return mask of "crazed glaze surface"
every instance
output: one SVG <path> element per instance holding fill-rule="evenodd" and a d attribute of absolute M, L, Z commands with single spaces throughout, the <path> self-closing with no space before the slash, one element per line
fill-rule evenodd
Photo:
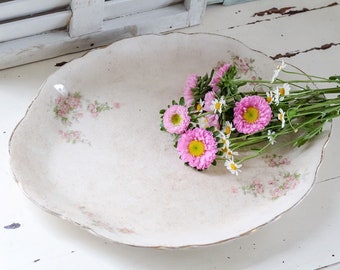
<path fill-rule="evenodd" d="M 183 165 L 179 159 L 170 137 L 159 130 L 159 110 L 165 107 L 169 100 L 180 98 L 187 75 L 194 73 L 201 75 L 223 62 L 233 62 L 239 65 L 243 77 L 271 77 L 275 63 L 262 54 L 251 50 L 235 40 L 220 36 L 204 34 L 171 34 L 162 36 L 150 35 L 119 41 L 104 49 L 96 50 L 64 66 L 48 78 L 24 118 L 13 133 L 10 144 L 11 165 L 15 176 L 27 196 L 44 209 L 109 240 L 136 246 L 155 247 L 178 247 L 204 245 L 235 238 L 273 220 L 299 202 L 311 189 L 330 131 L 330 126 L 315 140 L 298 149 L 276 149 L 271 153 L 243 164 L 242 173 L 237 177 L 228 173 L 222 163 L 201 173 Z M 64 84 L 69 92 L 66 97 L 54 90 L 55 84 Z"/>

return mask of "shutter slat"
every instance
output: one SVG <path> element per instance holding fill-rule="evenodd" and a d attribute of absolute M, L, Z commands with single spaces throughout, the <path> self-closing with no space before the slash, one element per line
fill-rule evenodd
<path fill-rule="evenodd" d="M 35 14 L 40 12 L 44 12 L 49 10 L 66 6 L 70 4 L 71 0 L 55 0 L 51 1 L 41 0 L 14 0 L 16 1 L 11 1 L 3 3 L 0 3 L 0 21 L 8 20 L 30 15 Z"/>
<path fill-rule="evenodd" d="M 183 5 L 179 4 L 178 5 L 174 5 L 160 9 L 153 10 L 148 12 L 140 13 L 133 15 L 114 19 L 105 21 L 103 27 L 103 32 L 108 31 L 111 29 L 118 29 L 127 31 L 130 29 L 132 35 L 139 35 L 144 34 L 157 33 L 162 32 L 169 29 L 176 29 L 182 26 L 187 23 L 188 17 L 188 12 Z"/>
<path fill-rule="evenodd" d="M 46 0 L 16 0 L 5 3 L 0 3 L 0 48 L 0 69 L 53 57 L 60 55 L 103 46 L 124 38 L 145 34 L 165 32 L 198 24 L 204 13 L 207 0 L 150 0 L 146 1 L 138 0 L 57 0 L 50 1 Z M 23 13 L 21 8 L 10 8 L 6 5 L 23 5 L 25 1 L 32 9 L 28 13 L 29 7 Z M 51 4 L 46 11 L 34 3 L 39 3 L 44 6 Z M 64 6 L 55 6 L 56 2 Z"/>
<path fill-rule="evenodd" d="M 104 20 L 112 19 L 123 16 L 134 14 L 141 12 L 149 11 L 161 8 L 179 3 L 184 1 L 178 0 L 150 0 L 146 1 L 134 0 L 112 0 L 110 1 L 106 1 L 105 3 L 104 16 Z"/>
<path fill-rule="evenodd" d="M 72 15 L 72 11 L 61 11 L 63 12 L 58 12 L 46 15 L 34 17 L 27 19 L 12 22 L 3 24 L 0 24 L 0 42 L 11 40 L 42 33 L 49 31 L 66 27 L 68 24 Z"/>

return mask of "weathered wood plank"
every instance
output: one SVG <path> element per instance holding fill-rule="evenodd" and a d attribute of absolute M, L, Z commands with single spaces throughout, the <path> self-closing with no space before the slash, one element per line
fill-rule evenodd
<path fill-rule="evenodd" d="M 283 2 L 279 0 L 273 0 L 269 1 L 261 1 L 261 5 L 256 1 L 230 6 L 215 5 L 209 7 L 206 12 L 207 15 L 201 25 L 192 28 L 180 30 L 184 32 L 209 32 L 233 37 L 243 42 L 252 48 L 266 53 L 270 56 L 274 57 L 280 54 L 286 56 L 297 53 L 326 48 L 335 48 L 340 42 L 340 36 L 339 25 L 334 23 L 334 19 L 340 12 L 340 3 L 324 0 L 313 1 L 303 0 L 292 3 Z M 321 33 L 325 31 L 335 33 L 332 35 L 317 35 L 313 33 Z M 271 36 L 270 40 L 263 41 Z M 214 13 L 214 17 L 209 15 Z"/>
<path fill-rule="evenodd" d="M 72 13 L 68 10 L 66 11 L 58 12 L 46 15 L 39 16 L 17 21 L 7 23 L 3 24 L 0 24 L 0 42 L 16 39 L 38 34 L 57 29 L 66 27 L 70 20 Z"/>
<path fill-rule="evenodd" d="M 60 7 L 66 6 L 70 4 L 71 0 L 56 0 L 52 1 L 40 0 L 26 0 L 24 1 L 12 1 L 0 3 L 0 21 L 2 21 L 20 17 L 34 14 L 46 11 Z"/>
<path fill-rule="evenodd" d="M 196 25 L 200 23 L 203 16 L 205 12 L 205 8 L 207 4 L 207 0 L 185 0 L 184 2 L 184 6 L 185 6 L 189 13 L 188 20 L 188 26 L 191 26 Z"/>
<path fill-rule="evenodd" d="M 70 37 L 66 31 L 59 31 L 37 35 L 25 38 L 18 42 L 16 40 L 0 43 L 0 70 L 10 67 L 54 57 L 74 52 L 82 51 L 97 47 L 104 46 L 121 39 L 149 33 L 158 33 L 185 27 L 187 24 L 188 12 L 183 5 L 175 5 L 166 8 L 143 13 L 136 14 L 132 16 L 118 18 L 114 20 L 105 21 L 101 31 L 81 36 L 77 38 Z"/>
<path fill-rule="evenodd" d="M 72 0 L 71 5 L 72 12 L 72 16 L 69 27 L 69 33 L 71 37 L 75 37 L 95 32 L 100 30 L 102 26 L 103 22 L 104 8 L 104 0 L 90 0 L 86 1 L 80 0 Z"/>
<path fill-rule="evenodd" d="M 182 2 L 181 0 L 150 0 L 146 1 L 134 0 L 113 0 L 105 2 L 104 15 L 104 20 L 113 19 L 119 17 L 152 10 L 162 8 Z"/>
<path fill-rule="evenodd" d="M 106 3 L 102 0 L 91 0 L 87 1 L 77 0 L 73 0 L 71 6 L 73 15 L 69 25 L 69 33 L 66 29 L 63 31 L 54 31 L 15 40 L 0 43 L 0 69 L 19 65 L 53 57 L 109 44 L 120 39 L 144 34 L 159 33 L 170 31 L 194 25 L 200 23 L 205 10 L 206 0 L 186 0 L 178 4 L 174 4 L 163 8 L 158 8 L 145 12 L 140 12 L 127 16 L 122 16 L 109 20 L 104 20 L 103 16 Z M 10 33 L 21 33 L 21 36 L 30 34 L 23 29 L 18 32 L 18 28 L 11 30 L 1 41 L 9 40 L 14 38 Z M 158 3 L 164 3 L 169 1 L 178 2 L 178 0 L 162 0 Z M 47 25 L 40 21 L 41 28 Z M 64 21 L 60 27 L 67 26 Z M 28 28 L 26 24 L 24 29 Z"/>

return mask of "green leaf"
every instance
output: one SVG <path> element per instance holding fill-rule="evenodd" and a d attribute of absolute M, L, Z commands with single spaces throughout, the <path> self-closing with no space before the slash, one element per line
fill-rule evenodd
<path fill-rule="evenodd" d="M 196 110 L 197 109 L 193 106 L 192 106 L 188 108 L 188 112 L 190 113 Z"/>
<path fill-rule="evenodd" d="M 205 129 L 208 131 L 213 132 L 215 128 L 213 126 L 211 126 Z"/>
<path fill-rule="evenodd" d="M 161 109 L 159 113 L 161 114 L 164 114 L 166 110 L 165 109 L 162 109 L 162 111 Z"/>
<path fill-rule="evenodd" d="M 224 145 L 224 143 L 218 143 L 217 146 L 217 148 L 222 148 Z"/>
<path fill-rule="evenodd" d="M 330 75 L 329 80 L 338 81 L 340 82 L 340 76 L 338 75 L 333 75 L 335 76 L 331 76 Z"/>
<path fill-rule="evenodd" d="M 181 97 L 179 101 L 179 105 L 185 106 L 185 102 L 184 97 Z"/>
<path fill-rule="evenodd" d="M 292 108 L 287 111 L 287 116 L 289 120 L 290 118 L 290 120 L 294 118 L 297 114 L 298 110 L 298 108 Z"/>
<path fill-rule="evenodd" d="M 220 133 L 219 131 L 214 131 L 213 134 L 214 137 L 218 137 Z"/>

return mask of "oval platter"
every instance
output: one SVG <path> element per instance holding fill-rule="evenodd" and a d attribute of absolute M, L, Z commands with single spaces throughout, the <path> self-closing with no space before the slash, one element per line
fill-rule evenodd
<path fill-rule="evenodd" d="M 95 50 L 65 65 L 47 79 L 22 120 L 13 132 L 10 143 L 11 166 L 16 180 L 30 199 L 45 210 L 95 234 L 109 240 L 134 246 L 171 248 L 207 245 L 238 237 L 274 220 L 302 200 L 310 190 L 314 182 L 331 129 L 330 125 L 314 140 L 300 148 L 275 150 L 245 163 L 239 176 L 232 176 L 221 163 L 201 173 L 183 165 L 168 134 L 160 131 L 160 111 L 173 99 L 177 100 L 181 96 L 187 76 L 194 73 L 203 75 L 222 63 L 233 63 L 238 65 L 241 75 L 250 78 L 254 77 L 271 78 L 273 70 L 277 64 L 265 55 L 250 49 L 236 40 L 222 36 L 207 34 L 185 34 L 175 33 L 164 35 L 147 35 L 119 41 L 105 48 Z M 55 84 L 63 84 L 68 90 L 63 92 L 54 90 Z"/>

